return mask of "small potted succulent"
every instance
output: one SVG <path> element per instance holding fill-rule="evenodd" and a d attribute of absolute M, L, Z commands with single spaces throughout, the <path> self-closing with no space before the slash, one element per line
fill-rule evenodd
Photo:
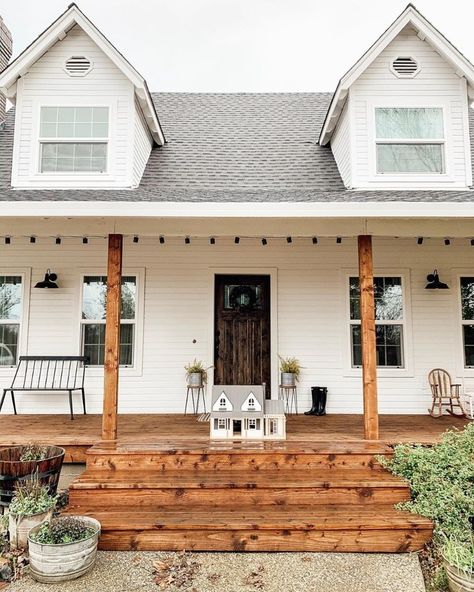
<path fill-rule="evenodd" d="M 9 529 L 10 545 L 13 549 L 20 548 L 26 548 L 28 535 L 29 531 L 34 527 L 51 518 L 54 509 L 56 505 L 57 497 L 49 494 L 47 487 L 42 485 L 39 480 L 37 474 L 17 485 L 14 495 L 9 507 Z"/>
<path fill-rule="evenodd" d="M 443 557 L 450 591 L 453 592 L 474 592 L 474 534 L 466 540 L 460 539 L 454 535 L 444 536 L 444 542 L 441 548 L 441 553 Z"/>
<path fill-rule="evenodd" d="M 43 583 L 55 583 L 76 579 L 91 570 L 96 560 L 98 541 L 100 535 L 101 525 L 96 519 L 84 516 L 60 516 L 43 523 L 31 530 L 28 537 L 30 568 L 30 574 L 36 580 Z"/>
<path fill-rule="evenodd" d="M 280 360 L 281 381 L 281 385 L 284 386 L 294 387 L 298 381 L 301 371 L 301 367 L 300 363 L 298 359 L 294 357 L 285 357 L 279 356 Z"/>
<path fill-rule="evenodd" d="M 206 368 L 203 362 L 195 359 L 192 363 L 187 364 L 185 367 L 187 383 L 188 386 L 199 387 L 205 385 L 207 382 L 207 372 L 212 366 Z"/>

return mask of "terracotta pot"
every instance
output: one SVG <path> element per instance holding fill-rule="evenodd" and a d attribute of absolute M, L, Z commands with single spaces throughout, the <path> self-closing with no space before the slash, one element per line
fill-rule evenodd
<path fill-rule="evenodd" d="M 468 574 L 445 561 L 444 563 L 448 579 L 449 589 L 452 592 L 474 592 L 474 577 L 472 574 Z"/>
<path fill-rule="evenodd" d="M 28 539 L 30 570 L 30 575 L 36 580 L 43 583 L 51 583 L 62 582 L 75 579 L 85 574 L 93 568 L 96 559 L 98 542 L 101 526 L 97 520 L 89 517 L 75 516 L 87 523 L 87 525 L 94 529 L 94 534 L 87 538 L 80 541 L 66 544 L 41 544 L 32 540 L 30 536 L 39 530 L 39 525 L 30 531 Z"/>

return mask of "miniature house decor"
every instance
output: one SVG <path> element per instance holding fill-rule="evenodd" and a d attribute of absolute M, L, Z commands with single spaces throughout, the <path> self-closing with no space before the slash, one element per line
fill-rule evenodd
<path fill-rule="evenodd" d="M 286 419 L 284 411 L 284 404 L 282 400 L 269 400 L 264 398 L 264 389 L 261 385 L 239 386 L 229 386 L 219 385 L 212 388 L 212 402 L 210 420 L 210 438 L 215 439 L 286 439 Z"/>

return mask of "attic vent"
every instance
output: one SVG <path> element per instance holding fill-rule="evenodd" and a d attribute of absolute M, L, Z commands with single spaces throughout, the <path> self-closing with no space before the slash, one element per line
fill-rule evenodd
<path fill-rule="evenodd" d="M 419 72 L 420 68 L 416 60 L 412 57 L 397 57 L 391 64 L 391 69 L 394 74 L 399 77 L 406 77 L 408 78 L 413 77 Z"/>
<path fill-rule="evenodd" d="M 92 68 L 92 62 L 87 57 L 83 56 L 71 56 L 65 63 L 65 69 L 67 73 L 71 76 L 85 76 Z"/>

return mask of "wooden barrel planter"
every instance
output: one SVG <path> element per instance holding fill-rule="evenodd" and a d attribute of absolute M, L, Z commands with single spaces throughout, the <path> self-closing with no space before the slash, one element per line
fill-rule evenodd
<path fill-rule="evenodd" d="M 46 447 L 46 454 L 44 459 L 32 461 L 21 461 L 20 458 L 24 450 L 23 446 L 5 448 L 0 450 L 0 506 L 9 506 L 17 484 L 30 477 L 30 475 L 37 472 L 40 482 L 47 487 L 51 495 L 56 494 L 60 474 L 64 458 L 65 449 L 55 446 L 50 446 Z"/>

